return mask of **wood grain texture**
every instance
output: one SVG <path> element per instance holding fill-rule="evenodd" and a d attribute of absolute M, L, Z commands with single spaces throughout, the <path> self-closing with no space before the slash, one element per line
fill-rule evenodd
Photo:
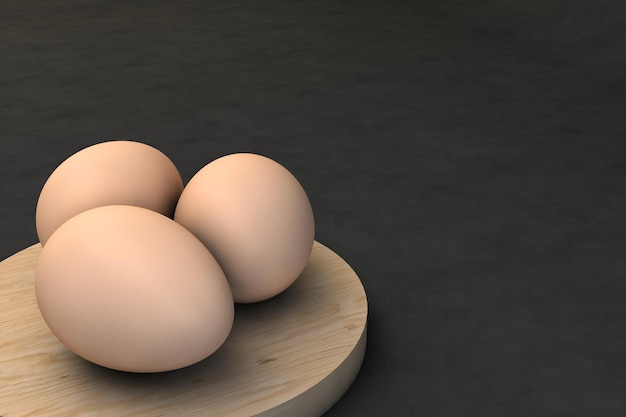
<path fill-rule="evenodd" d="M 236 306 L 235 322 L 231 334 L 223 346 L 207 359 L 189 367 L 165 373 L 139 374 L 120 372 L 97 366 L 74 355 L 51 334 L 39 312 L 34 293 L 34 274 L 41 246 L 36 244 L 0 262 L 0 417 L 54 416 L 319 416 L 331 407 L 346 391 L 358 373 L 365 353 L 367 312 L 366 294 L 358 277 L 346 262 L 322 244 L 315 242 L 308 265 L 296 282 L 282 294 L 262 303 Z"/>

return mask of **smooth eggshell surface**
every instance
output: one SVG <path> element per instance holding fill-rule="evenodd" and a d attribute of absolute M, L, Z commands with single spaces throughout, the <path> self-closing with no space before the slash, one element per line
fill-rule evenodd
<path fill-rule="evenodd" d="M 35 288 L 37 301 L 42 315 L 52 332 L 73 352 L 90 361 L 108 368 L 132 372 L 161 372 L 188 366 L 209 356 L 223 344 L 230 332 L 234 317 L 234 305 L 231 292 L 223 272 L 207 248 L 188 231 L 171 219 L 153 211 L 139 207 L 115 205 L 96 208 L 78 214 L 57 229 L 41 252 L 36 271 Z"/>
<path fill-rule="evenodd" d="M 278 294 L 290 286 L 299 276 L 308 262 L 314 239 L 314 218 L 310 202 L 303 188 L 297 180 L 286 168 L 269 158 L 246 152 L 224 156 L 211 162 L 194 175 L 181 194 L 176 210 L 174 219 L 196 235 L 209 249 L 223 269 L 230 284 L 235 302 L 244 303 L 263 301 Z"/>
<path fill-rule="evenodd" d="M 70 156 L 57 167 L 46 181 L 39 196 L 36 209 L 36 230 L 41 243 L 45 246 L 50 235 L 64 222 L 73 216 L 83 211 L 100 206 L 120 204 L 144 207 L 172 217 L 179 196 L 183 188 L 181 176 L 171 160 L 160 151 L 148 145 L 132 141 L 107 141 L 88 147 Z"/>

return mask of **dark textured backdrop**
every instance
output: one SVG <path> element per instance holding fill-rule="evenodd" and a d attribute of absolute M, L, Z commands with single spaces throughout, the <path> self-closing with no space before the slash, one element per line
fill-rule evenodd
<path fill-rule="evenodd" d="M 113 139 L 138 139 L 161 149 L 177 164 L 185 181 L 207 162 L 226 153 L 249 151 L 265 154 L 291 169 L 309 193 L 317 219 L 317 239 L 343 256 L 360 275 L 370 302 L 368 354 L 356 382 L 328 416 L 626 416 L 626 118 L 626 3 L 612 0 L 357 1 L 341 0 L 130 1 L 2 0 L 0 10 L 0 259 L 35 243 L 34 208 L 40 188 L 51 171 L 71 153 L 96 142 Z"/>

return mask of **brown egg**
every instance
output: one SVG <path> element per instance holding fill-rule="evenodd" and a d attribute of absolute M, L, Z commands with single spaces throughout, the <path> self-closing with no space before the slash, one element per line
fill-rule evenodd
<path fill-rule="evenodd" d="M 58 166 L 49 177 L 43 187 L 38 200 L 36 210 L 36 228 L 40 241 L 44 246 L 52 233 L 64 222 L 76 214 L 94 207 L 116 204 L 131 205 L 147 208 L 172 217 L 179 196 L 183 188 L 183 184 L 180 174 L 170 159 L 160 151 L 146 144 L 130 141 L 109 141 L 90 146 L 72 155 Z"/>
<path fill-rule="evenodd" d="M 264 156 L 246 153 L 228 155 L 211 162 L 199 171 L 188 183 L 182 193 L 177 206 L 174 219 L 196 235 L 209 249 L 223 269 L 230 284 L 235 302 L 245 303 L 261 301 L 275 296 L 290 286 L 298 277 L 308 262 L 314 239 L 314 217 L 308 197 L 297 179 L 285 168 L 278 163 Z"/>
<path fill-rule="evenodd" d="M 231 292 L 223 272 L 207 248 L 188 231 L 173 220 L 151 210 L 132 206 L 113 205 L 95 208 L 76 215 L 59 227 L 42 250 L 36 270 L 35 287 L 37 301 L 42 315 L 52 332 L 71 350 L 85 359 L 108 368 L 132 372 L 154 372 L 167 371 L 191 365 L 209 356 L 223 344 L 230 332 L 234 316 L 234 305 Z"/>

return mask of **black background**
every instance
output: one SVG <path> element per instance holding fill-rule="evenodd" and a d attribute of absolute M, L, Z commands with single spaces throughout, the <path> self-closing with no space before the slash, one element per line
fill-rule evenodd
<path fill-rule="evenodd" d="M 370 299 L 368 351 L 359 376 L 345 396 L 328 412 L 328 416 L 626 416 L 626 128 L 626 4 L 616 0 L 354 1 L 248 1 L 72 1 L 2 0 L 0 12 L 0 260 L 36 242 L 34 211 L 39 191 L 50 172 L 73 152 L 103 140 L 130 139 L 148 143 L 169 155 L 186 181 L 208 161 L 229 153 L 245 151 L 267 155 L 291 170 L 308 192 L 316 217 L 316 239 L 340 254 L 358 273 Z"/>

